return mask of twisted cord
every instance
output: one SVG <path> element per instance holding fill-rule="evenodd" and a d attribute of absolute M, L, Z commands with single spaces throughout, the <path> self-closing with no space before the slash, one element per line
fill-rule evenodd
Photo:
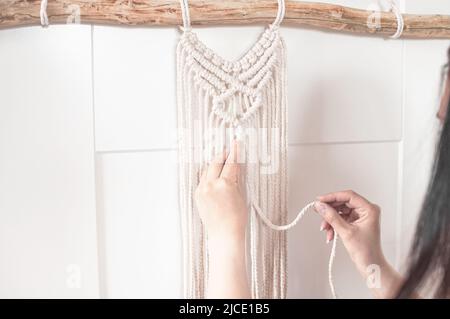
<path fill-rule="evenodd" d="M 41 25 L 45 27 L 49 25 L 48 17 L 47 12 L 47 8 L 48 0 L 42 0 L 40 6 L 40 15 Z"/>
<path fill-rule="evenodd" d="M 278 0 L 278 10 L 276 18 L 274 22 L 273 21 L 273 25 L 278 27 L 281 23 L 283 21 L 285 14 L 285 1 L 283 0 Z"/>
<path fill-rule="evenodd" d="M 391 13 L 392 11 L 395 15 L 397 20 L 397 29 L 395 34 L 391 36 L 389 38 L 396 39 L 400 38 L 403 32 L 404 28 L 404 21 L 403 16 L 400 10 L 395 1 L 396 0 L 389 0 L 391 7 Z"/>
<path fill-rule="evenodd" d="M 294 227 L 300 221 L 307 211 L 314 207 L 314 202 L 310 203 L 303 208 L 297 215 L 295 219 L 291 223 L 284 225 L 276 225 L 271 222 L 262 212 L 260 208 L 256 202 L 252 202 L 252 206 L 266 226 L 273 230 L 278 231 L 285 231 L 290 229 Z M 332 295 L 334 299 L 337 299 L 337 295 L 335 289 L 334 281 L 332 272 L 335 258 L 338 236 L 336 232 L 335 233 L 331 251 L 329 259 L 328 270 L 328 276 L 329 284 Z"/>
<path fill-rule="evenodd" d="M 185 30 L 189 30 L 191 25 L 190 15 L 189 11 L 188 0 L 180 0 L 181 9 L 183 21 L 183 29 Z"/>

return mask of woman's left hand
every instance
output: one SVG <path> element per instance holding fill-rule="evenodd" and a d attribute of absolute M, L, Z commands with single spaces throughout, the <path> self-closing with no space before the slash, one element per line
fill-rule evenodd
<path fill-rule="evenodd" d="M 248 212 L 246 203 L 240 187 L 240 179 L 239 146 L 238 142 L 233 142 L 229 155 L 224 154 L 220 155 L 207 167 L 203 173 L 198 187 L 195 193 L 195 199 L 199 214 L 207 232 L 209 237 L 230 237 L 234 238 L 244 236 L 248 218 Z"/>
<path fill-rule="evenodd" d="M 228 156 L 223 155 L 216 158 L 203 173 L 198 187 L 195 193 L 195 199 L 199 214 L 207 233 L 208 239 L 209 267 L 209 281 L 206 294 L 207 298 L 250 298 L 251 296 L 247 278 L 245 258 L 245 233 L 248 220 L 248 210 L 240 185 L 239 145 L 235 141 Z"/>

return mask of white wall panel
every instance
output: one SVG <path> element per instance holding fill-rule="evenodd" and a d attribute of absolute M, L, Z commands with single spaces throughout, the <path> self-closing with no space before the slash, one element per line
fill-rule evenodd
<path fill-rule="evenodd" d="M 181 237 L 178 207 L 178 191 L 176 152 L 143 152 L 141 153 L 103 154 L 98 156 L 97 167 L 98 204 L 100 238 L 100 245 L 102 252 L 102 296 L 113 298 L 181 298 L 182 272 Z"/>
<path fill-rule="evenodd" d="M 95 81 L 94 86 L 96 133 L 96 147 L 97 151 L 114 150 L 132 150 L 154 148 L 167 148 L 176 146 L 176 117 L 175 66 L 176 36 L 178 31 L 174 28 L 133 28 L 99 27 L 95 26 L 94 31 L 94 69 Z"/>
<path fill-rule="evenodd" d="M 93 126 L 90 46 L 90 26 L 52 26 L 48 28 L 24 28 L 0 31 L 0 254 L 0 297 L 14 298 L 33 297 L 98 297 L 95 201 Z"/>
<path fill-rule="evenodd" d="M 401 42 L 304 30 L 296 28 L 284 28 L 283 33 L 287 42 L 288 65 L 289 143 L 319 143 L 361 141 L 386 141 L 399 140 L 401 136 L 401 99 L 402 93 Z"/>
<path fill-rule="evenodd" d="M 445 0 L 431 0 L 427 1 L 417 0 L 403 0 L 405 3 L 405 12 L 413 14 L 439 14 L 446 15 L 450 14 L 450 3 Z"/>

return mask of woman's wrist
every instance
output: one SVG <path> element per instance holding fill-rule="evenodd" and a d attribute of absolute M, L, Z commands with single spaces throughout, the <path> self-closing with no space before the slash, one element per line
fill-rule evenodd
<path fill-rule="evenodd" d="M 218 252 L 222 254 L 227 253 L 231 253 L 234 251 L 245 250 L 245 231 L 240 232 L 224 232 L 208 233 L 208 244 L 210 253 Z"/>
<path fill-rule="evenodd" d="M 208 234 L 209 271 L 210 276 L 210 280 L 207 294 L 208 298 L 250 298 L 247 277 L 245 259 L 245 232 L 234 233 L 224 232 L 219 233 Z"/>
<path fill-rule="evenodd" d="M 372 265 L 373 267 L 368 268 L 366 279 L 366 282 L 374 298 L 379 299 L 388 299 L 395 298 L 399 287 L 400 287 L 403 280 L 401 276 L 391 265 L 383 256 L 379 263 Z"/>

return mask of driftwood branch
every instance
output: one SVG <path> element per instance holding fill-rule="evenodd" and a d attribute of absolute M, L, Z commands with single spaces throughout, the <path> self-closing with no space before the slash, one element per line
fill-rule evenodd
<path fill-rule="evenodd" d="M 143 26 L 172 26 L 181 25 L 180 5 L 178 0 L 165 1 L 161 0 L 48 0 L 48 13 L 50 24 L 78 23 L 89 24 Z M 394 14 L 390 12 L 377 13 L 372 11 L 357 9 L 331 4 L 295 1 L 287 1 L 287 8 L 286 15 L 283 25 L 300 26 L 343 32 L 371 35 L 387 36 L 395 33 L 397 26 L 397 22 Z M 276 15 L 277 7 L 277 0 L 189 0 L 192 23 L 196 25 L 241 25 L 266 23 L 271 23 Z M 440 15 L 420 15 L 404 14 L 405 26 L 403 37 L 410 38 L 450 38 L 450 16 Z M 40 25 L 39 13 L 40 0 L 0 0 L 0 28 L 8 28 L 21 26 Z"/>

